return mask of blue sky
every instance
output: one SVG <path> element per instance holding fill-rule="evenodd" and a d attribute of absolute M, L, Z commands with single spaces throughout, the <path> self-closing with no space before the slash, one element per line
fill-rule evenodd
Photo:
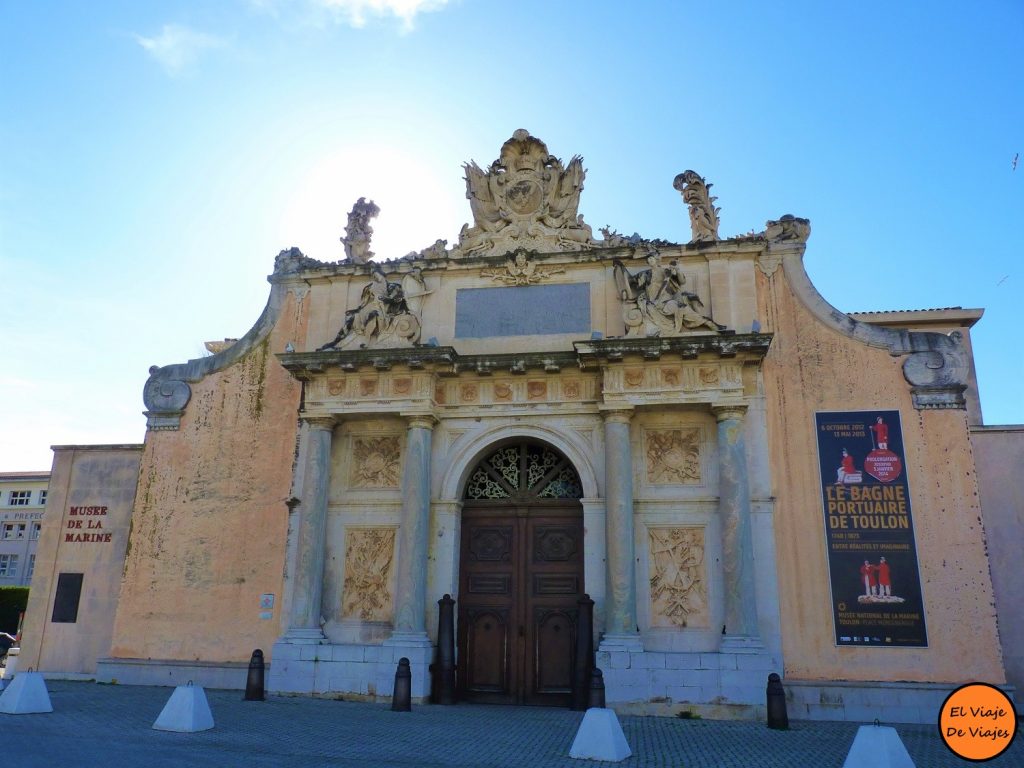
<path fill-rule="evenodd" d="M 204 340 L 241 336 L 261 313 L 276 252 L 293 244 L 318 260 L 340 260 L 345 214 L 361 194 L 378 202 L 373 250 L 384 259 L 445 239 L 452 241 L 470 215 L 460 165 L 469 159 L 488 164 L 515 128 L 527 128 L 561 158 L 583 154 L 588 174 L 580 209 L 592 226 L 686 242 L 689 219 L 671 179 L 691 167 L 715 185 L 724 237 L 762 228 L 786 212 L 811 219 L 813 231 L 804 263 L 821 294 L 843 311 L 963 306 L 987 310 L 972 333 L 986 423 L 1024 423 L 1021 357 L 1008 341 L 1018 328 L 1024 277 L 1021 261 L 1024 160 L 1013 170 L 1014 155 L 1024 152 L 1024 3 L 1009 0 L 975 3 L 608 3 L 457 0 L 228 0 L 206 2 L 0 2 L 0 335 L 8 352 L 0 383 L 0 470 L 48 469 L 51 444 L 142 442 L 142 389 L 149 368 L 202 355 Z"/>

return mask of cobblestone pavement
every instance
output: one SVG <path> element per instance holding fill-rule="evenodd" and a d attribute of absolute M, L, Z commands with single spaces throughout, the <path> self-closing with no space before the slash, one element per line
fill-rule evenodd
<path fill-rule="evenodd" d="M 583 714 L 560 709 L 469 705 L 415 707 L 412 713 L 393 713 L 388 706 L 301 697 L 270 697 L 267 702 L 243 702 L 241 691 L 206 691 L 216 724 L 214 730 L 186 735 L 150 729 L 171 693 L 169 688 L 100 685 L 82 682 L 47 681 L 55 713 L 40 715 L 0 715 L 0 751 L 6 764 L 19 767 L 94 766 L 117 768 L 132 766 L 304 766 L 376 766 L 400 768 L 454 766 L 509 766 L 594 768 L 613 764 L 569 759 L 568 751 Z M 624 716 L 620 720 L 634 756 L 619 764 L 626 767 L 820 768 L 841 767 L 858 727 L 854 723 L 794 722 L 789 732 L 770 731 L 763 723 Z M 972 765 L 952 755 L 941 743 L 935 726 L 896 726 L 918 768 Z M 1024 744 L 1019 736 L 1009 750 L 989 766 L 1024 766 Z"/>

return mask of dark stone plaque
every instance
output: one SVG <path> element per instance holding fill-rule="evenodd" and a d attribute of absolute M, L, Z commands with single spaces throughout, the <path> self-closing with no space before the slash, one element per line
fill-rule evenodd
<path fill-rule="evenodd" d="M 591 327 L 589 282 L 568 284 L 458 289 L 456 295 L 456 315 L 455 338 L 473 338 L 576 333 L 589 334 Z"/>

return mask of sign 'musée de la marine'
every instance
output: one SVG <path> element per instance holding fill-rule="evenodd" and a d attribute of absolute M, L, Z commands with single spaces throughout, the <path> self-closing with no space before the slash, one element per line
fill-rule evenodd
<path fill-rule="evenodd" d="M 899 411 L 816 412 L 816 430 L 836 645 L 927 647 L 927 637 Z"/>

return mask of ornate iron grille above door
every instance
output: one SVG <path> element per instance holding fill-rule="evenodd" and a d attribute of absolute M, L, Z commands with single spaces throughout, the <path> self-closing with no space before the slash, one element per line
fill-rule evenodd
<path fill-rule="evenodd" d="M 500 500 L 508 502 L 527 502 L 545 499 L 579 499 L 582 495 L 582 485 L 575 469 L 567 459 L 555 450 L 544 445 L 524 441 L 516 443 L 506 444 L 486 456 L 472 472 L 466 485 L 465 499 L 475 501 Z"/>

